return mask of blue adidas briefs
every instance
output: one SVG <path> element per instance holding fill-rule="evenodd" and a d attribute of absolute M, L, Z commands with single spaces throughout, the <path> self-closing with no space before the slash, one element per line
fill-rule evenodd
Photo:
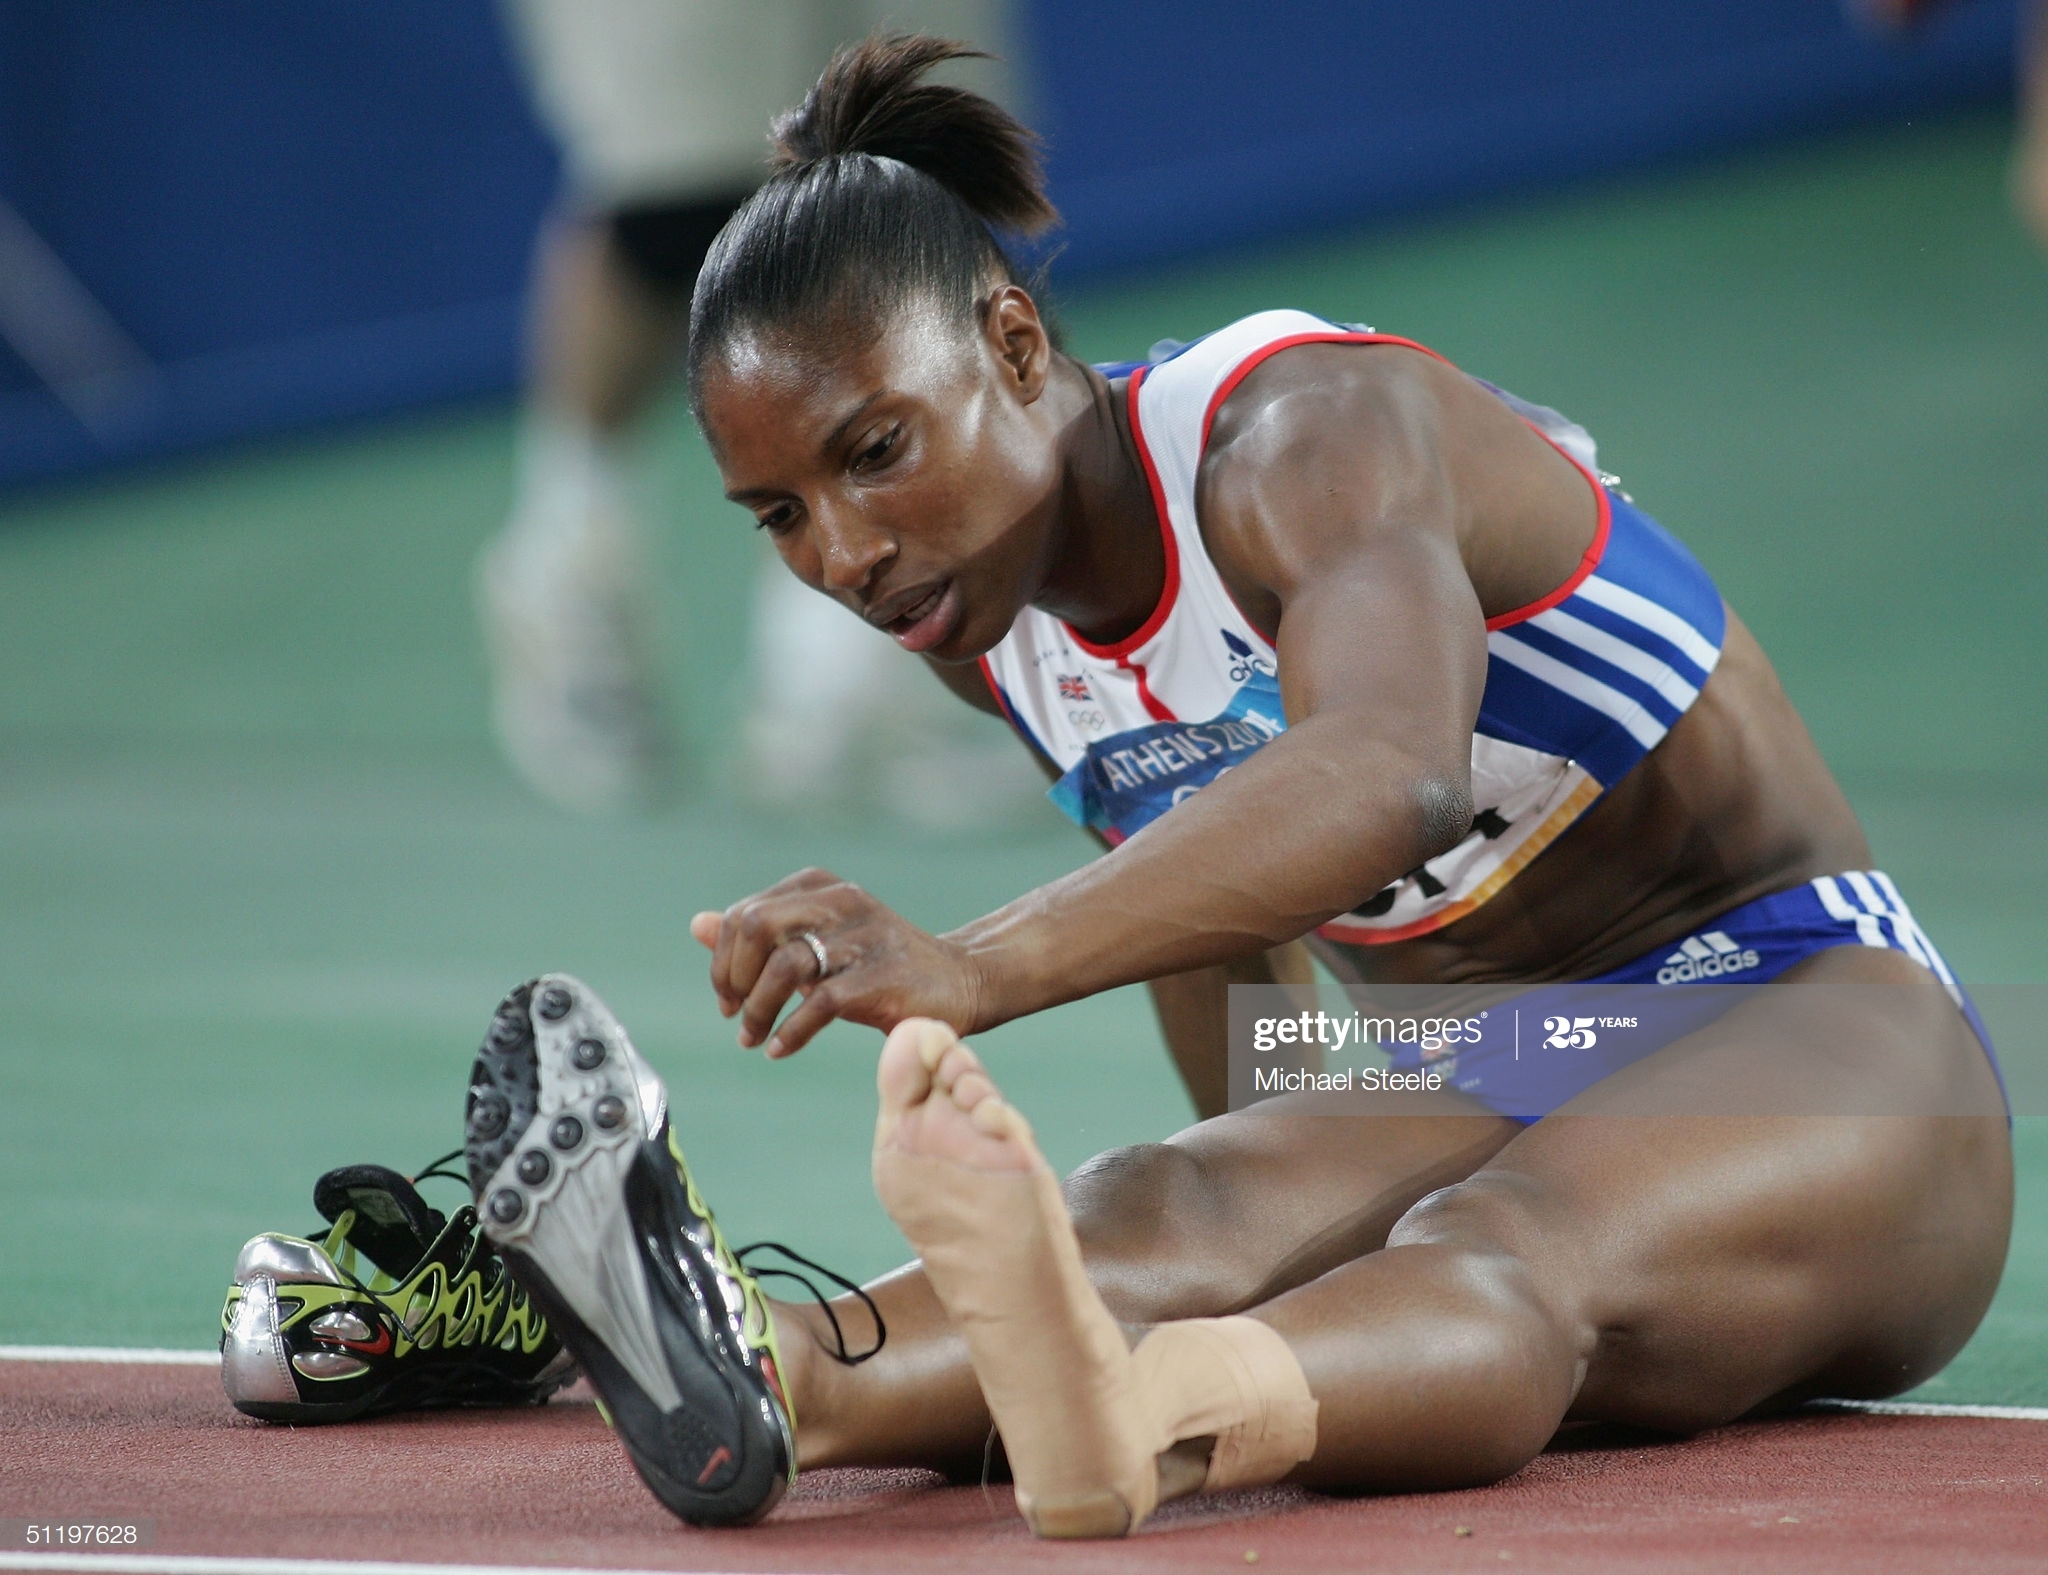
<path fill-rule="evenodd" d="M 1513 999 L 1520 1018 L 1514 1037 L 1497 1021 L 1477 1042 L 1427 1051 L 1409 1042 L 1393 1047 L 1391 1066 L 1398 1071 L 1434 1070 L 1460 1091 L 1511 1119 L 1531 1124 L 1616 1071 L 1707 1025 L 1736 1005 L 1743 994 L 1703 986 L 1765 984 L 1819 951 L 1849 944 L 1903 951 L 1934 973 L 1971 1025 L 2005 1088 L 1989 1035 L 1976 1007 L 1913 918 L 1888 875 L 1873 870 L 1828 876 L 1736 907 L 1688 936 L 1594 979 L 1536 987 Z M 1657 1017 L 1631 1033 L 1595 1033 L 1591 1047 L 1540 1045 L 1545 1018 L 1572 1018 L 1601 1009 L 1574 993 L 1609 985 L 1661 986 Z"/>

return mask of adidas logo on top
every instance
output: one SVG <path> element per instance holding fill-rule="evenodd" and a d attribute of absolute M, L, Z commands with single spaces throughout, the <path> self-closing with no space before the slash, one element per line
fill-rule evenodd
<path fill-rule="evenodd" d="M 1655 975 L 1657 984 L 1666 985 L 1716 978 L 1756 968 L 1760 962 L 1759 952 L 1741 947 L 1722 931 L 1709 931 L 1685 939 Z"/>

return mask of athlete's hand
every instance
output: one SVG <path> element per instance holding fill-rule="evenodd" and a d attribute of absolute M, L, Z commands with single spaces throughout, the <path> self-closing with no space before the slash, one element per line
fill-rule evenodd
<path fill-rule="evenodd" d="M 820 869 L 807 869 L 723 910 L 697 913 L 689 926 L 693 937 L 712 951 L 710 977 L 723 1016 L 740 1015 L 739 1043 L 744 1047 L 763 1045 L 769 1059 L 794 1054 L 834 1017 L 887 1031 L 907 1017 L 933 1017 L 964 1033 L 973 1031 L 980 988 L 975 969 L 964 948 L 917 928 L 860 888 Z M 802 1003 L 776 1028 L 776 1018 L 793 995 Z M 822 946 L 827 966 L 823 975 L 807 934 Z"/>

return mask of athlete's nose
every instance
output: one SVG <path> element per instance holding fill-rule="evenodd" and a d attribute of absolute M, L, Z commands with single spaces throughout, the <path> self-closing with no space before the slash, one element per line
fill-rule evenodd
<path fill-rule="evenodd" d="M 821 579 L 828 590 L 858 593 L 871 585 L 879 568 L 897 553 L 895 540 L 863 519 L 858 510 L 840 508 L 836 510 L 818 509 L 813 514 L 813 535 L 820 562 Z"/>

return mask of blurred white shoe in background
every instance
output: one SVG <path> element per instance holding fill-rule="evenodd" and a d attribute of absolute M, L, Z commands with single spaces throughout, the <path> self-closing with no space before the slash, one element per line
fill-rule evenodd
<path fill-rule="evenodd" d="M 534 420 L 521 435 L 516 503 L 505 527 L 484 549 L 478 561 L 478 599 L 491 664 L 493 723 L 506 757 L 531 787 L 556 805 L 579 813 L 604 814 L 645 807 L 667 792 L 670 758 L 649 595 L 650 571 L 628 479 L 614 446 L 564 423 Z"/>
<path fill-rule="evenodd" d="M 751 692 L 743 727 L 741 768 L 743 796 L 776 810 L 886 815 L 918 829 L 941 831 L 988 829 L 1028 822 L 1051 813 L 1044 799 L 1046 780 L 1005 724 L 975 711 L 947 691 L 922 661 L 842 607 L 803 585 L 776 559 L 769 559 L 757 579 L 750 630 Z"/>

